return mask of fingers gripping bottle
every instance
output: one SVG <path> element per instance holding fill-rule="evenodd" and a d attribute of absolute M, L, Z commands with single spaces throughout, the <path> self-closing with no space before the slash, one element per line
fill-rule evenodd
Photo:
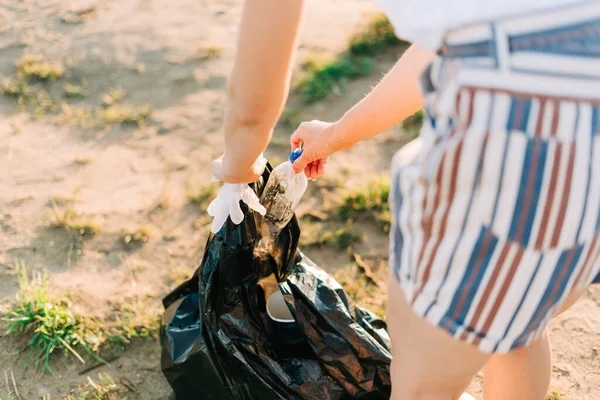
<path fill-rule="evenodd" d="M 266 221 L 272 231 L 277 232 L 281 231 L 293 217 L 294 211 L 307 188 L 308 181 L 304 173 L 295 173 L 292 168 L 292 163 L 298 159 L 302 153 L 302 149 L 297 149 L 292 152 L 287 161 L 274 168 L 264 189 L 259 202 L 266 208 Z"/>

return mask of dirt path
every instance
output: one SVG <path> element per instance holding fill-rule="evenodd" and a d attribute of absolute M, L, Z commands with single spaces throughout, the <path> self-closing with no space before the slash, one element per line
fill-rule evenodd
<path fill-rule="evenodd" d="M 182 0 L 168 6 L 158 0 L 43 0 L 10 0 L 0 5 L 0 74 L 5 77 L 14 75 L 14 64 L 26 51 L 63 63 L 66 73 L 60 81 L 43 85 L 50 95 L 71 107 L 101 107 L 105 95 L 117 87 L 127 92 L 123 103 L 138 106 L 149 102 L 153 117 L 144 125 L 113 125 L 90 129 L 54 122 L 62 108 L 34 118 L 31 111 L 17 111 L 15 99 L 0 96 L 0 298 L 14 295 L 18 290 L 13 264 L 21 261 L 31 270 L 48 270 L 53 293 L 76 293 L 75 311 L 91 315 L 104 315 L 114 301 L 145 300 L 148 308 L 160 309 L 160 298 L 194 270 L 202 254 L 209 221 L 203 207 L 190 203 L 186 195 L 209 182 L 209 162 L 219 155 L 222 139 L 220 133 L 227 77 L 232 61 L 241 0 Z M 569 399 L 600 399 L 600 361 L 597 357 L 600 327 L 600 288 L 592 288 L 587 298 L 553 325 L 556 362 L 553 384 Z M 309 0 L 298 59 L 313 55 L 330 55 L 343 49 L 355 26 L 374 10 L 370 0 Z M 324 191 L 336 192 L 346 187 L 358 187 L 377 175 L 385 175 L 393 153 L 407 137 L 396 129 L 331 160 L 329 184 L 314 185 L 303 205 L 305 211 L 321 199 Z M 170 391 L 159 370 L 159 347 L 155 342 L 139 343 L 122 353 L 116 361 L 91 373 L 105 372 L 130 386 L 127 399 L 167 399 Z M 56 400 L 87 379 L 80 364 L 57 357 L 54 364 L 59 377 L 16 374 L 22 399 L 33 400 L 49 394 Z M 376 70 L 369 78 L 349 83 L 344 94 L 301 109 L 300 118 L 334 120 L 363 96 L 398 55 L 388 54 L 379 58 Z M 72 210 L 95 223 L 101 231 L 77 247 L 71 235 L 54 227 L 56 210 Z M 387 257 L 387 237 L 372 224 L 362 221 L 358 227 L 365 238 L 354 251 L 383 259 Z M 0 376 L 6 370 L 20 371 L 24 359 L 18 355 L 20 340 L 0 336 Z M 319 265 L 331 271 L 350 263 L 347 254 L 328 247 L 306 251 Z M 291 128 L 279 127 L 267 155 L 274 161 L 286 156 Z M 127 247 L 122 234 L 143 227 L 148 233 L 148 243 Z M 86 97 L 79 99 L 63 98 L 64 83 L 86 86 Z"/>

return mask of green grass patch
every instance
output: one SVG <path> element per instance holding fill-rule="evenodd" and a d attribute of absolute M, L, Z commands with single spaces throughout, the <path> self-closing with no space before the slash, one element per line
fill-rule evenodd
<path fill-rule="evenodd" d="M 186 191 L 186 196 L 189 201 L 196 204 L 200 205 L 204 205 L 208 202 L 213 200 L 217 195 L 220 186 L 215 183 L 211 183 L 197 188 L 188 187 Z"/>
<path fill-rule="evenodd" d="M 149 310 L 147 303 L 139 300 L 131 299 L 133 300 L 116 302 L 113 306 L 112 310 L 108 318 L 98 319 L 96 323 L 98 335 L 101 344 L 118 351 L 124 350 L 135 339 L 143 339 L 154 338 L 157 334 L 160 321 L 160 313 L 156 310 Z"/>
<path fill-rule="evenodd" d="M 339 94 L 343 93 L 344 84 L 347 80 L 360 78 L 369 74 L 373 66 L 373 61 L 367 57 L 343 55 L 337 59 L 330 61 L 322 61 L 314 59 L 309 59 L 304 65 L 305 75 L 297 84 L 296 89 L 305 103 L 312 103 L 325 98 L 331 94 Z"/>
<path fill-rule="evenodd" d="M 81 237 L 87 237 L 92 236 L 99 232 L 100 232 L 100 226 L 90 219 L 75 219 L 69 223 L 68 227 L 77 233 Z"/>
<path fill-rule="evenodd" d="M 102 97 L 104 108 L 97 110 L 96 115 L 98 122 L 103 125 L 108 125 L 126 123 L 137 123 L 138 125 L 150 118 L 151 108 L 149 104 L 139 106 L 129 105 L 123 105 L 122 102 L 127 96 L 127 92 L 121 88 L 114 88 Z"/>
<path fill-rule="evenodd" d="M 420 129 L 424 121 L 424 111 L 421 109 L 414 114 L 405 119 L 401 124 L 400 127 L 409 131 L 409 136 L 411 140 L 417 137 L 419 134 Z"/>
<path fill-rule="evenodd" d="M 36 370 L 40 367 L 43 372 L 51 372 L 50 361 L 52 354 L 61 352 L 68 356 L 72 356 L 85 363 L 84 355 L 100 361 L 99 351 L 103 348 L 110 347 L 119 350 L 126 346 L 134 338 L 145 338 L 154 336 L 159 317 L 158 313 L 150 313 L 146 305 L 119 303 L 113 310 L 109 319 L 98 319 L 74 313 L 71 309 L 71 304 L 67 297 L 56 297 L 49 295 L 47 275 L 38 273 L 31 278 L 24 266 L 18 266 L 17 271 L 20 289 L 12 302 L 8 306 L 3 307 L 2 320 L 7 323 L 7 335 L 26 335 L 31 336 L 25 347 L 29 352 L 25 365 L 25 369 L 33 363 Z"/>
<path fill-rule="evenodd" d="M 546 400 L 562 400 L 563 398 L 562 394 L 559 392 L 555 390 L 551 390 L 547 395 L 545 399 Z"/>
<path fill-rule="evenodd" d="M 19 99 L 28 98 L 31 94 L 31 89 L 26 81 L 23 79 L 12 77 L 4 79 L 1 85 L 2 94 L 6 96 L 13 97 Z"/>
<path fill-rule="evenodd" d="M 120 88 L 113 88 L 107 93 L 102 97 L 103 105 L 106 107 L 115 106 L 113 105 L 119 104 L 127 97 L 127 93 L 124 89 Z"/>
<path fill-rule="evenodd" d="M 209 45 L 201 47 L 198 51 L 199 57 L 202 60 L 208 60 L 220 58 L 222 56 L 223 50 L 221 47 L 214 45 Z"/>
<path fill-rule="evenodd" d="M 84 128 L 103 128 L 111 125 L 122 124 L 134 124 L 141 125 L 151 118 L 151 104 L 134 105 L 128 104 L 121 104 L 128 94 L 121 88 L 115 88 L 111 90 L 102 97 L 102 107 L 93 107 L 81 105 L 70 105 L 66 103 L 61 104 L 47 92 L 45 82 L 60 80 L 64 75 L 64 68 L 61 63 L 47 61 L 42 56 L 25 53 L 20 59 L 15 62 L 16 70 L 15 76 L 3 80 L 0 85 L 0 90 L 3 95 L 14 98 L 17 102 L 19 109 L 27 109 L 33 112 L 34 117 L 40 117 L 58 111 L 58 115 L 54 115 L 54 121 L 59 124 L 75 125 Z M 87 81 L 84 77 L 79 84 L 67 83 L 63 85 L 63 97 L 74 99 L 87 97 L 89 93 Z"/>
<path fill-rule="evenodd" d="M 29 97 L 29 101 L 22 103 L 23 108 L 24 107 L 28 106 L 33 108 L 33 114 L 35 118 L 39 118 L 49 113 L 54 112 L 57 108 L 56 102 L 49 94 L 45 89 L 40 89 L 33 92 L 33 96 Z"/>
<path fill-rule="evenodd" d="M 392 47 L 398 46 L 404 43 L 396 37 L 389 21 L 383 14 L 378 14 L 367 25 L 362 27 L 350 38 L 347 51 L 341 54 L 333 60 L 326 61 L 310 58 L 303 63 L 303 74 L 295 88 L 305 103 L 313 103 L 334 94 L 343 94 L 345 83 L 349 80 L 357 79 L 369 75 L 374 65 L 373 57 Z"/>
<path fill-rule="evenodd" d="M 79 105 L 70 105 L 66 103 L 62 103 L 60 109 L 58 116 L 56 117 L 56 121 L 58 124 L 69 125 L 75 125 L 85 129 L 87 128 L 91 128 L 96 125 L 94 111 L 92 108 Z"/>
<path fill-rule="evenodd" d="M 123 242 L 126 246 L 134 246 L 138 247 L 146 243 L 150 239 L 151 233 L 149 227 L 139 227 L 132 231 L 123 228 L 123 232 L 121 238 Z"/>
<path fill-rule="evenodd" d="M 393 26 L 384 14 L 378 14 L 365 26 L 360 30 L 351 36 L 349 43 L 349 52 L 354 55 L 373 56 L 385 51 L 388 47 L 401 45 L 404 42 L 397 38 L 394 32 Z"/>
<path fill-rule="evenodd" d="M 128 390 L 125 386 L 118 384 L 110 375 L 103 373 L 99 373 L 97 381 L 92 380 L 88 375 L 87 382 L 79 386 L 66 396 L 65 400 L 117 400 L 120 394 L 126 393 Z"/>
<path fill-rule="evenodd" d="M 29 53 L 24 53 L 20 59 L 16 61 L 15 65 L 17 72 L 17 77 L 27 80 L 54 81 L 61 79 L 64 75 L 65 71 L 63 65 L 60 63 L 46 60 L 43 56 Z"/>
<path fill-rule="evenodd" d="M 140 125 L 149 119 L 151 115 L 151 106 L 147 104 L 141 106 L 114 104 L 114 105 L 101 109 L 97 110 L 96 116 L 98 121 L 103 125 L 124 124 L 130 124 L 134 123 Z"/>
<path fill-rule="evenodd" d="M 423 109 L 419 110 L 414 114 L 405 119 L 402 123 L 402 127 L 409 129 L 414 127 L 419 128 L 420 128 L 423 123 L 424 119 L 424 114 Z"/>
<path fill-rule="evenodd" d="M 76 125 L 82 128 L 86 128 L 103 127 L 118 124 L 136 124 L 141 125 L 151 118 L 151 108 L 149 104 L 140 106 L 116 104 L 108 107 L 96 109 L 89 107 L 62 103 L 59 114 L 56 118 L 56 122 L 60 124 L 71 125 Z"/>
<path fill-rule="evenodd" d="M 0 88 L 3 95 L 14 98 L 17 102 L 19 109 L 29 109 L 33 111 L 33 115 L 37 118 L 57 109 L 56 101 L 50 96 L 42 82 L 55 81 L 62 78 L 64 74 L 64 68 L 62 64 L 45 60 L 42 56 L 25 53 L 20 59 L 15 62 L 16 71 L 14 76 L 8 78 L 3 81 Z"/>
<path fill-rule="evenodd" d="M 73 84 L 67 83 L 63 86 L 64 90 L 64 96 L 68 98 L 86 98 L 89 94 L 87 81 L 86 78 L 82 79 L 80 84 Z"/>
<path fill-rule="evenodd" d="M 27 344 L 29 355 L 26 362 L 26 368 L 33 359 L 36 370 L 40 365 L 46 371 L 50 371 L 49 361 L 52 353 L 61 351 L 67 354 L 71 354 L 83 361 L 79 351 L 83 350 L 88 354 L 95 357 L 94 347 L 95 347 L 93 331 L 91 324 L 73 314 L 70 309 L 70 303 L 65 299 L 56 299 L 49 296 L 47 290 L 47 274 L 37 274 L 30 280 L 27 271 L 24 267 L 20 267 L 18 271 L 20 290 L 16 296 L 14 303 L 2 318 L 8 325 L 7 335 L 27 333 L 33 335 Z"/>
<path fill-rule="evenodd" d="M 381 179 L 370 182 L 365 188 L 349 192 L 344 197 L 341 204 L 335 209 L 335 214 L 338 219 L 344 221 L 351 220 L 358 215 L 370 215 L 378 225 L 387 233 L 391 223 L 391 218 L 388 201 L 389 193 L 389 181 Z"/>
<path fill-rule="evenodd" d="M 94 160 L 94 157 L 89 155 L 85 155 L 87 156 L 77 156 L 73 159 L 73 163 L 77 165 L 86 165 L 90 163 Z"/>
<path fill-rule="evenodd" d="M 362 241 L 362 236 L 353 226 L 349 225 L 336 229 L 330 230 L 324 229 L 323 224 L 306 222 L 303 226 L 301 238 L 301 245 L 305 247 L 317 247 L 332 246 L 338 250 L 345 250 L 350 249 L 353 245 Z"/>
<path fill-rule="evenodd" d="M 31 108 L 33 111 L 35 117 L 39 117 L 57 109 L 56 103 L 44 88 L 30 86 L 27 79 L 16 77 L 4 79 L 0 87 L 3 95 L 14 98 L 17 102 L 20 109 Z"/>
<path fill-rule="evenodd" d="M 151 106 L 147 104 L 140 106 L 116 104 L 108 107 L 96 109 L 89 107 L 78 105 L 71 105 L 64 103 L 60 106 L 60 111 L 56 119 L 57 124 L 70 125 L 75 125 L 85 129 L 88 128 L 100 128 L 112 125 L 121 124 L 136 124 L 141 125 L 151 118 Z"/>
<path fill-rule="evenodd" d="M 73 233 L 82 238 L 85 238 L 93 236 L 101 230 L 100 226 L 93 220 L 88 218 L 82 218 L 73 208 L 64 208 L 60 207 L 54 202 L 52 202 L 52 210 L 51 214 L 53 227 L 60 228 Z"/>

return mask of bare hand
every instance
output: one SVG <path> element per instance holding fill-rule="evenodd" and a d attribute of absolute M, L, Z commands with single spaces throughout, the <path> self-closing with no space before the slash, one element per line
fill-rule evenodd
<path fill-rule="evenodd" d="M 329 156 L 336 151 L 332 143 L 332 134 L 335 130 L 337 124 L 314 120 L 310 122 L 303 122 L 293 134 L 290 139 L 292 150 L 299 148 L 303 143 L 303 153 L 292 165 L 295 173 L 305 172 L 307 178 L 315 180 L 325 172 L 329 160 Z"/>

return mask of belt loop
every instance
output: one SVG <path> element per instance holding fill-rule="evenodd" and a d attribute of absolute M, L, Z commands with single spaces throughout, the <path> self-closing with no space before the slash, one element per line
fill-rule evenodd
<path fill-rule="evenodd" d="M 502 25 L 498 23 L 492 23 L 493 41 L 493 46 L 495 51 L 495 55 L 497 67 L 500 71 L 510 71 L 510 53 L 508 36 Z"/>

